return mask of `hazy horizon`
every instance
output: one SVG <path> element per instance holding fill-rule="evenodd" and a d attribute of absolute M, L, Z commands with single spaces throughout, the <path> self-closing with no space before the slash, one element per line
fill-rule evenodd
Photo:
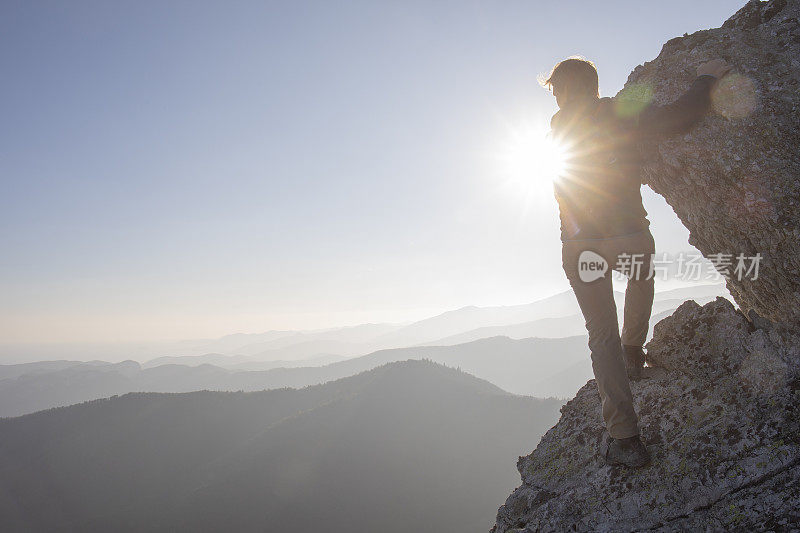
<path fill-rule="evenodd" d="M 446 346 L 461 344 L 489 337 L 504 336 L 514 339 L 532 338 L 556 339 L 586 334 L 575 296 L 568 290 L 520 305 L 479 307 L 468 306 L 423 316 L 420 320 L 394 323 L 366 323 L 327 328 L 299 330 L 265 330 L 245 332 L 231 332 L 219 337 L 209 338 L 120 341 L 17 343 L 0 342 L 0 366 L 45 361 L 78 361 L 117 362 L 132 360 L 140 363 L 189 365 L 206 363 L 241 370 L 262 368 L 259 362 L 273 361 L 281 364 L 269 366 L 316 366 L 330 361 L 342 360 L 392 348 Z M 651 327 L 689 297 L 703 304 L 717 296 L 732 297 L 723 283 L 705 283 L 656 291 Z M 624 291 L 616 290 L 618 313 L 623 311 Z M 195 360 L 207 356 L 216 356 L 209 360 Z"/>
<path fill-rule="evenodd" d="M 171 343 L 192 342 L 206 340 L 210 341 L 242 335 L 254 335 L 272 332 L 314 333 L 344 330 L 369 325 L 384 325 L 403 326 L 453 311 L 469 308 L 481 308 L 510 307 L 534 303 L 561 294 L 570 293 L 571 289 L 567 286 L 551 293 L 535 296 L 530 301 L 480 306 L 469 304 L 460 307 L 425 310 L 420 310 L 408 319 L 393 321 L 370 321 L 328 325 L 319 327 L 279 328 L 244 330 L 231 330 L 215 336 L 147 338 L 135 339 L 124 339 L 85 341 L 71 341 L 55 340 L 39 342 L 33 341 L 8 342 L 0 341 L 0 347 L 18 345 L 39 345 L 43 346 L 54 345 L 64 345 L 85 346 L 93 344 L 102 345 L 147 343 Z M 679 289 L 701 288 L 715 286 L 721 287 L 728 297 L 724 282 L 716 283 L 705 282 L 691 283 L 669 282 L 656 282 L 656 295 Z M 615 281 L 614 289 L 617 294 L 624 293 L 624 283 Z"/>
<path fill-rule="evenodd" d="M 6 192 L 0 201 L 0 343 L 102 343 L 211 338 L 237 332 L 333 327 L 368 323 L 407 322 L 465 306 L 518 305 L 569 289 L 560 265 L 557 209 L 551 191 L 530 188 L 526 176 L 512 175 L 501 160 L 518 134 L 545 132 L 556 103 L 536 80 L 561 58 L 580 53 L 598 64 L 602 94 L 614 95 L 635 65 L 656 57 L 663 42 L 684 33 L 720 25 L 742 1 L 657 3 L 610 2 L 597 11 L 592 4 L 374 3 L 265 5 L 257 2 L 125 5 L 85 2 L 78 5 L 4 3 L 0 10 L 0 63 L 4 72 L 0 168 Z M 645 188 L 643 192 L 659 251 L 689 251 L 688 234 L 664 201 Z"/>

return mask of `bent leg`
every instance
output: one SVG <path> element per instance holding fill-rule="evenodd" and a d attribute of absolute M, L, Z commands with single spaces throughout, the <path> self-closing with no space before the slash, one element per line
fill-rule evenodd
<path fill-rule="evenodd" d="M 580 244 L 573 241 L 564 244 L 562 251 L 563 266 L 573 289 L 586 322 L 593 369 L 601 399 L 603 417 L 609 433 L 612 437 L 619 439 L 631 437 L 639 434 L 638 421 L 633 405 L 632 396 L 623 358 L 616 307 L 614 300 L 610 270 L 603 278 L 590 282 L 582 282 L 577 273 L 577 260 L 581 251 Z"/>
<path fill-rule="evenodd" d="M 637 235 L 618 252 L 634 256 L 638 256 L 643 258 L 642 262 L 630 274 L 625 295 L 623 327 L 621 339 L 623 344 L 629 346 L 643 346 L 649 330 L 649 321 L 651 316 L 654 296 L 654 278 L 652 274 L 652 259 L 655 249 L 653 237 L 648 230 Z"/>
<path fill-rule="evenodd" d="M 621 339 L 623 344 L 629 346 L 643 346 L 647 337 L 654 296 L 654 279 L 629 279 L 627 285 L 625 299 L 623 326 Z"/>

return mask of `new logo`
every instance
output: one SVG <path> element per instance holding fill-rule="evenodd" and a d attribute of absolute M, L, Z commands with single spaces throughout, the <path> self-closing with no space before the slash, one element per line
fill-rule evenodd
<path fill-rule="evenodd" d="M 578 261 L 578 272 L 580 280 L 587 283 L 591 282 L 603 277 L 609 268 L 608 263 L 602 256 L 590 250 L 586 250 L 580 253 Z"/>

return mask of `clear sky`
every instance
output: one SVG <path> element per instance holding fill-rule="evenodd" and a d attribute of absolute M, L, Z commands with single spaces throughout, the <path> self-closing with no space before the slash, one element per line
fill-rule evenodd
<path fill-rule="evenodd" d="M 216 336 L 228 333 L 406 320 L 459 306 L 524 303 L 567 288 L 560 264 L 556 205 L 549 190 L 532 194 L 509 179 L 498 156 L 520 128 L 545 128 L 556 105 L 536 79 L 562 57 L 580 53 L 598 64 L 603 95 L 616 94 L 633 67 L 656 56 L 666 39 L 720 24 L 745 1 L 469 2 L 209 2 L 189 1 L 117 2 L 4 0 L 0 5 L 0 180 L 0 342 L 133 340 Z M 667 205 L 648 192 L 646 201 L 660 250 L 688 250 L 687 234 Z"/>

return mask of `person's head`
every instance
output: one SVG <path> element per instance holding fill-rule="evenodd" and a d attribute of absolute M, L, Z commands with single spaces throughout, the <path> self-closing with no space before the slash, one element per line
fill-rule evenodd
<path fill-rule="evenodd" d="M 577 103 L 599 98 L 598 76 L 596 68 L 592 62 L 581 58 L 570 58 L 560 62 L 554 67 L 549 76 L 542 84 L 552 91 L 560 108 L 568 107 Z"/>

